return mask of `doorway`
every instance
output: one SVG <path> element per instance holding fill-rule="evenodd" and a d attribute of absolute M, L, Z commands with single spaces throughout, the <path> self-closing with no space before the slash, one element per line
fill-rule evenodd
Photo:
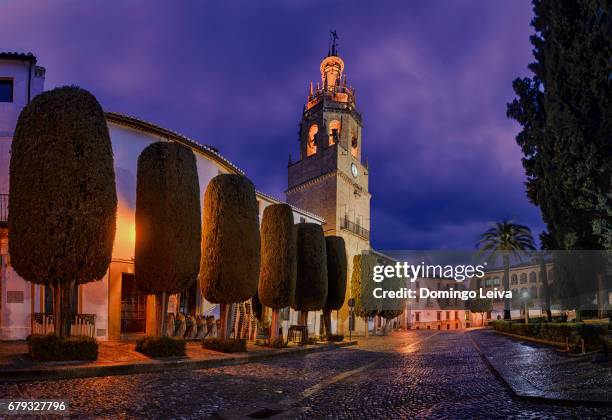
<path fill-rule="evenodd" d="M 121 282 L 121 333 L 145 333 L 146 319 L 146 295 L 141 292 L 136 288 L 134 274 L 126 273 L 122 273 Z"/>

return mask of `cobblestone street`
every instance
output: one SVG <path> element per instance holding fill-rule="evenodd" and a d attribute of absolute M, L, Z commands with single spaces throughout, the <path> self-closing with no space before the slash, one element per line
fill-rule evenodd
<path fill-rule="evenodd" d="M 477 351 L 470 335 L 480 332 L 451 332 L 411 331 L 390 336 L 362 339 L 359 346 L 299 356 L 293 356 L 244 365 L 202 370 L 177 370 L 161 373 L 44 382 L 0 384 L 0 398 L 64 398 L 70 401 L 71 416 L 78 417 L 126 418 L 194 418 L 211 417 L 232 418 L 250 415 L 255 418 L 263 418 L 274 413 L 280 418 L 412 418 L 416 417 L 439 418 L 602 418 L 610 413 L 610 406 L 560 405 L 515 399 L 506 387 L 490 370 Z"/>

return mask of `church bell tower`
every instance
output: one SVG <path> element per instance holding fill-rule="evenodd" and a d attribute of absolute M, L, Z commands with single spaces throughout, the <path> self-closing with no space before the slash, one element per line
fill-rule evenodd
<path fill-rule="evenodd" d="M 326 235 L 335 235 L 343 237 L 346 244 L 349 267 L 349 281 L 352 270 L 353 256 L 370 249 L 370 194 L 368 190 L 368 166 L 362 162 L 362 118 L 356 107 L 355 90 L 348 82 L 344 71 L 345 65 L 337 50 L 337 36 L 333 30 L 330 35 L 329 51 L 320 64 L 321 81 L 315 84 L 310 83 L 300 125 L 299 142 L 300 151 L 299 160 L 288 164 L 288 186 L 286 197 L 288 203 L 312 212 L 325 218 L 324 231 Z M 350 293 L 347 288 L 347 300 Z"/>

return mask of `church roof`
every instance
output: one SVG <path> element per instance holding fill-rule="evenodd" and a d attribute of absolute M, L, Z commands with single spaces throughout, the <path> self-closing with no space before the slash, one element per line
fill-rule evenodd
<path fill-rule="evenodd" d="M 143 120 L 136 117 L 115 112 L 106 112 L 106 117 L 108 121 L 121 125 L 152 133 L 157 135 L 183 144 L 207 156 L 223 166 L 231 172 L 244 175 L 244 171 L 220 154 L 217 149 L 212 146 L 202 144 L 197 141 L 177 132 L 157 125 L 148 121 Z M 292 209 L 307 216 L 324 223 L 325 221 L 322 217 L 297 207 L 291 205 Z M 285 202 L 260 191 L 257 191 L 257 195 L 267 199 L 275 203 L 283 203 Z"/>
<path fill-rule="evenodd" d="M 197 141 L 177 132 L 157 125 L 151 122 L 132 116 L 115 112 L 106 112 L 106 116 L 109 121 L 122 125 L 146 131 L 181 143 L 211 158 L 219 163 L 227 169 L 234 173 L 244 175 L 244 171 L 223 156 L 212 146 L 202 144 Z"/>
<path fill-rule="evenodd" d="M 35 56 L 30 52 L 26 53 L 14 52 L 4 52 L 0 51 L 0 59 L 8 59 L 26 61 L 33 63 L 31 64 L 36 64 L 37 60 Z"/>

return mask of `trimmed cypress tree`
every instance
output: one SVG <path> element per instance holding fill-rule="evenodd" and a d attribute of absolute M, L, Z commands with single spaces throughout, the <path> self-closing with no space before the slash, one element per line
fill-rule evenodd
<path fill-rule="evenodd" d="M 228 327 L 229 313 L 228 304 L 242 302 L 254 296 L 257 291 L 260 267 L 260 242 L 258 212 L 258 205 L 254 185 L 245 176 L 234 174 L 222 174 L 213 178 L 209 183 L 205 192 L 202 231 L 202 255 L 200 271 L 201 285 L 204 296 L 209 302 L 221 304 L 221 336 L 227 338 L 231 331 Z"/>
<path fill-rule="evenodd" d="M 377 260 L 370 254 L 358 254 L 353 257 L 353 270 L 351 280 L 351 295 L 355 302 L 354 311 L 355 315 L 363 318 L 365 323 L 365 335 L 367 336 L 369 331 L 368 324 L 370 317 L 377 315 L 380 311 L 380 300 L 375 299 L 373 296 L 374 283 L 372 279 L 373 268 Z"/>
<path fill-rule="evenodd" d="M 326 246 L 322 226 L 314 223 L 301 223 L 296 225 L 297 261 L 297 276 L 295 297 L 292 306 L 294 310 L 301 311 L 301 323 L 305 324 L 308 311 L 316 311 L 322 309 L 326 302 L 328 290 Z"/>
<path fill-rule="evenodd" d="M 290 306 L 295 293 L 297 264 L 296 255 L 296 245 L 293 220 L 293 212 L 289 204 L 274 204 L 264 208 L 261 230 L 261 264 L 259 277 L 258 296 L 262 304 L 273 309 L 271 328 L 271 340 L 278 338 L 279 320 L 279 309 Z"/>
<path fill-rule="evenodd" d="M 74 285 L 99 280 L 104 276 L 110 263 L 115 232 L 117 202 L 112 147 L 103 110 L 94 96 L 85 90 L 75 87 L 61 87 L 38 95 L 24 108 L 19 117 L 11 150 L 9 204 L 9 240 L 12 265 L 19 275 L 28 281 L 53 287 L 55 331 L 58 336 L 70 335 L 71 316 L 70 301 Z"/>
<path fill-rule="evenodd" d="M 326 333 L 328 336 L 332 334 L 331 327 L 331 311 L 340 309 L 344 303 L 346 293 L 347 271 L 347 256 L 344 238 L 337 236 L 327 236 L 326 239 L 328 286 L 328 293 L 326 302 L 323 311 Z"/>
<path fill-rule="evenodd" d="M 158 142 L 150 145 L 142 151 L 138 159 L 136 208 L 135 275 L 136 286 L 144 293 L 156 295 L 156 318 L 158 335 L 165 335 L 166 314 L 169 294 L 179 293 L 193 285 L 197 278 L 200 264 L 201 228 L 200 193 L 198 176 L 195 156 L 190 149 L 180 144 L 171 142 Z"/>

